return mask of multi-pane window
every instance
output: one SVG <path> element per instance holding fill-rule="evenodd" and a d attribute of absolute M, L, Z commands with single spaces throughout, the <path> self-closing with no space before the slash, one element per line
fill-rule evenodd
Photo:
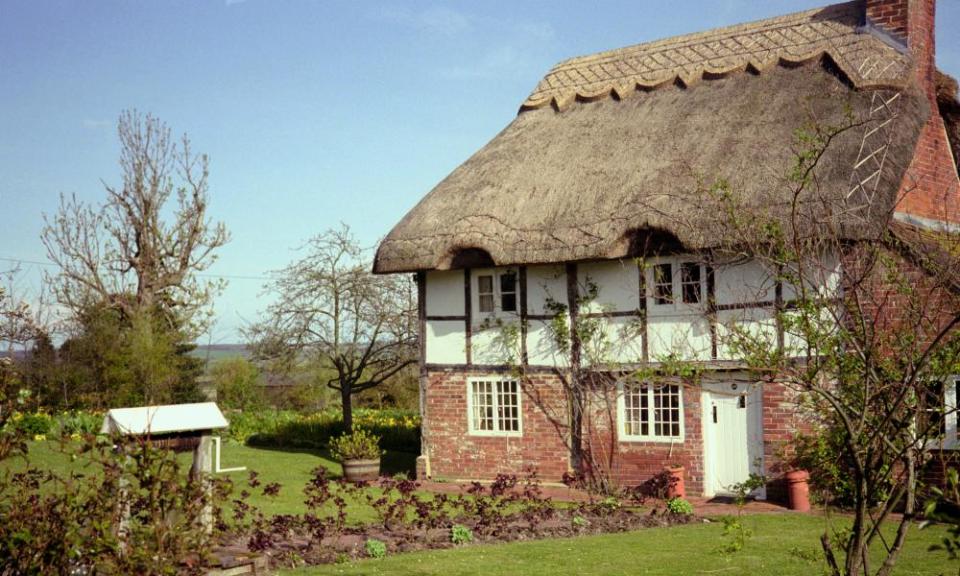
<path fill-rule="evenodd" d="M 478 274 L 476 278 L 477 296 L 477 310 L 483 314 L 494 314 L 498 312 L 516 312 L 518 308 L 517 275 L 515 271 L 508 270 L 503 272 Z"/>
<path fill-rule="evenodd" d="M 661 261 L 652 265 L 650 281 L 652 289 L 651 296 L 654 306 L 661 306 L 680 307 L 684 305 L 698 305 L 702 303 L 704 298 L 704 274 L 702 265 L 697 262 L 685 262 L 675 259 L 671 261 Z"/>
<path fill-rule="evenodd" d="M 507 312 L 517 312 L 517 278 L 515 272 L 507 272 L 499 275 L 500 283 L 500 288 L 501 310 Z"/>
<path fill-rule="evenodd" d="M 479 311 L 482 313 L 493 313 L 495 301 L 494 286 L 494 279 L 493 275 L 479 275 L 477 278 L 479 305 Z"/>
<path fill-rule="evenodd" d="M 682 440 L 683 434 L 681 386 L 671 384 L 657 385 L 641 383 L 629 383 L 623 385 L 619 414 L 622 436 L 627 439 L 670 440 Z"/>
<path fill-rule="evenodd" d="M 698 304 L 701 300 L 701 268 L 698 263 L 686 262 L 681 265 L 681 290 L 683 303 L 688 304 Z"/>
<path fill-rule="evenodd" d="M 958 421 L 957 406 L 960 395 L 960 377 L 952 376 L 943 381 L 932 382 L 924 387 L 918 400 L 920 412 L 916 425 L 918 432 L 926 436 L 932 445 L 938 448 L 951 449 L 960 448 L 960 438 L 958 438 Z"/>
<path fill-rule="evenodd" d="M 519 385 L 516 380 L 482 379 L 470 379 L 468 391 L 469 404 L 470 432 L 476 434 L 492 434 L 519 435 L 521 431 L 520 422 L 520 394 Z"/>
<path fill-rule="evenodd" d="M 653 268 L 654 292 L 654 300 L 657 305 L 667 305 L 673 303 L 673 282 L 672 265 L 669 263 L 656 264 Z"/>
<path fill-rule="evenodd" d="M 918 431 L 931 437 L 942 437 L 946 432 L 946 426 L 944 394 L 945 388 L 943 382 L 932 382 L 923 387 L 923 393 L 920 399 L 921 407 L 923 415 L 919 422 Z"/>

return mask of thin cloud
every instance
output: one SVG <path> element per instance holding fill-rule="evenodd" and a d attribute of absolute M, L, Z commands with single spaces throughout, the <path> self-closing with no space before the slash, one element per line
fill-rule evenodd
<path fill-rule="evenodd" d="M 417 29 L 425 32 L 448 36 L 456 36 L 471 28 L 471 18 L 464 13 L 447 7 L 434 6 L 421 11 L 414 11 L 404 7 L 382 7 L 376 17 L 381 19 Z"/>
<path fill-rule="evenodd" d="M 96 130 L 108 128 L 112 126 L 113 122 L 108 120 L 90 119 L 82 119 L 82 124 L 84 128 Z"/>

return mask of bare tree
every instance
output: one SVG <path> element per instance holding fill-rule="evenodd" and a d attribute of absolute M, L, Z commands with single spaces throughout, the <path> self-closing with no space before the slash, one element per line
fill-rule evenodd
<path fill-rule="evenodd" d="M 10 355 L 17 346 L 24 347 L 36 338 L 40 330 L 38 320 L 28 304 L 13 295 L 13 290 L 6 288 L 0 283 L 0 347 L 0 353 L 6 352 Z M 0 277 L 6 276 L 12 285 L 12 278 L 19 270 L 0 272 Z"/>
<path fill-rule="evenodd" d="M 347 429 L 352 429 L 352 396 L 380 385 L 416 361 L 416 307 L 411 278 L 399 276 L 376 276 L 372 275 L 368 250 L 362 249 L 347 226 L 332 229 L 311 239 L 305 246 L 307 253 L 303 258 L 276 272 L 276 278 L 266 289 L 275 296 L 275 302 L 268 307 L 265 319 L 249 328 L 248 334 L 261 358 L 285 357 L 293 362 L 307 357 L 331 369 L 333 374 L 326 382 L 327 386 L 340 392 L 343 410 L 343 419 Z"/>
<path fill-rule="evenodd" d="M 206 270 L 216 259 L 215 251 L 229 240 L 229 235 L 223 223 L 213 223 L 208 216 L 208 158 L 193 152 L 185 134 L 178 143 L 172 139 L 169 127 L 153 116 L 127 111 L 120 116 L 117 128 L 121 146 L 120 163 L 123 183 L 118 187 L 105 184 L 108 200 L 99 206 L 85 204 L 73 196 L 62 196 L 58 212 L 52 218 L 46 215 L 42 238 L 49 257 L 61 270 L 50 282 L 58 301 L 76 314 L 95 302 L 107 302 L 129 314 L 157 306 L 177 313 L 178 322 L 200 329 L 206 321 L 200 314 L 222 287 L 222 282 L 201 280 L 196 273 Z M 175 197 L 175 207 L 167 205 Z"/>

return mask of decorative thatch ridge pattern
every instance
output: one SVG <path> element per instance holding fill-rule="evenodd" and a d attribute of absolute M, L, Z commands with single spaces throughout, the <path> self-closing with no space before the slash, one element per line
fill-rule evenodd
<path fill-rule="evenodd" d="M 681 36 L 571 59 L 560 63 L 549 72 L 523 104 L 523 110 L 551 105 L 561 110 L 576 100 L 589 101 L 605 97 L 627 98 L 633 93 L 675 83 L 690 86 L 705 78 L 713 78 L 747 70 L 759 72 L 781 64 L 798 64 L 828 56 L 853 83 L 860 88 L 877 87 L 901 87 L 910 65 L 910 58 L 886 42 L 876 33 L 860 26 L 860 8 L 856 1 L 833 6 L 716 30 Z"/>

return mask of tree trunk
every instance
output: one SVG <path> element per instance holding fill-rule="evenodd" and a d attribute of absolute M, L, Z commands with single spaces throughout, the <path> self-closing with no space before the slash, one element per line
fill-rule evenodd
<path fill-rule="evenodd" d="M 575 373 L 572 376 L 570 430 L 571 436 L 570 440 L 571 458 L 571 466 L 577 472 L 587 472 L 584 470 L 583 445 L 583 423 L 584 401 L 579 374 Z"/>
<path fill-rule="evenodd" d="M 352 405 L 352 386 L 345 385 L 340 388 L 342 405 L 342 417 L 346 433 L 351 433 L 353 430 Z"/>

